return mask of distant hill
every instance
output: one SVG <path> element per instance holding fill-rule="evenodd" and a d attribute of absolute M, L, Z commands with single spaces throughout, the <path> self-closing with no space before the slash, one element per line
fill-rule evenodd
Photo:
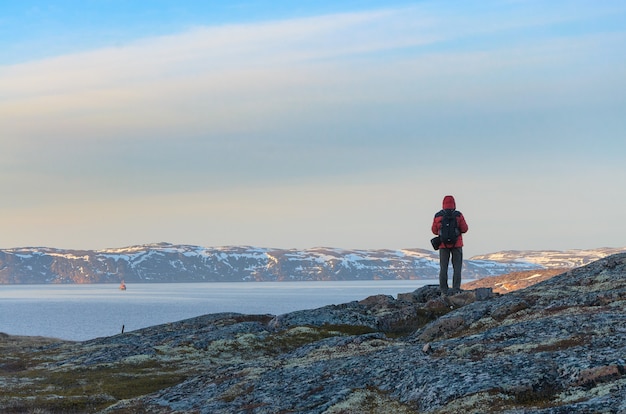
<path fill-rule="evenodd" d="M 568 268 L 557 268 L 555 269 L 538 269 L 520 272 L 514 272 L 503 275 L 484 278 L 466 283 L 461 286 L 463 290 L 471 290 L 479 288 L 491 288 L 494 292 L 502 294 L 525 288 L 551 278 L 557 275 L 567 272 Z"/>
<path fill-rule="evenodd" d="M 585 265 L 611 255 L 626 252 L 626 247 L 616 248 L 602 247 L 604 248 L 588 249 L 589 250 L 574 249 L 561 251 L 553 250 L 511 250 L 481 255 L 474 256 L 469 260 L 483 260 L 500 262 L 504 263 L 517 262 L 533 263 L 538 265 L 542 268 L 550 269 L 557 268 L 573 268 Z"/>
<path fill-rule="evenodd" d="M 491 287 L 495 293 L 507 293 L 530 286 L 566 272 L 570 269 L 582 266 L 611 255 L 625 252 L 626 248 L 601 248 L 585 250 L 574 249 L 565 251 L 545 250 L 531 250 L 523 251 L 513 250 L 474 256 L 470 260 L 484 260 L 502 262 L 520 261 L 537 264 L 542 268 L 526 271 L 513 272 L 497 276 L 485 278 L 463 284 L 462 289 L 474 289 L 482 287 Z"/>
<path fill-rule="evenodd" d="M 289 249 L 260 248 L 247 246 L 207 247 L 158 243 L 103 250 L 72 250 L 38 247 L 0 249 L 0 284 L 93 283 L 118 283 L 123 280 L 128 283 L 173 282 L 211 282 L 389 280 L 438 279 L 439 261 L 437 252 L 422 249 L 380 250 L 353 250 L 333 248 Z M 552 267 L 573 267 L 624 249 L 598 249 L 561 252 L 512 251 L 472 257 L 464 262 L 463 276 L 465 280 Z"/>

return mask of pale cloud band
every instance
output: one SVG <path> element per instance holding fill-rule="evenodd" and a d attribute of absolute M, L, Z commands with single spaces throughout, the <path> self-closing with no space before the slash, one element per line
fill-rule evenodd
<path fill-rule="evenodd" d="M 21 224 L 52 210 L 58 222 L 89 223 L 89 213 L 104 217 L 119 203 L 135 213 L 154 208 L 154 217 L 175 212 L 196 222 L 206 215 L 225 218 L 229 203 L 245 206 L 251 214 L 272 215 L 275 224 L 290 216 L 289 204 L 302 212 L 323 211 L 326 201 L 333 198 L 347 238 L 363 221 L 384 211 L 379 200 L 350 221 L 351 203 L 367 203 L 371 194 L 387 192 L 388 198 L 399 199 L 406 185 L 438 200 L 438 180 L 442 179 L 462 193 L 461 181 L 485 189 L 476 182 L 493 184 L 492 170 L 511 181 L 511 174 L 524 174 L 525 184 L 555 168 L 565 168 L 605 146 L 623 144 L 623 115 L 626 84 L 624 74 L 626 35 L 623 30 L 590 28 L 583 30 L 563 29 L 591 18 L 599 21 L 623 10 L 623 6 L 576 1 L 579 7 L 549 6 L 538 9 L 540 2 L 513 2 L 501 7 L 495 3 L 479 7 L 447 7 L 431 2 L 419 6 L 243 24 L 199 27 L 177 34 L 145 38 L 117 46 L 0 67 L 1 179 L 7 196 L 5 217 L 24 214 Z M 443 141 L 464 155 L 447 173 L 436 173 Z M 309 224 L 331 231 L 332 211 Z M 239 207 L 224 223 L 236 223 L 244 213 Z M 267 228 L 245 219 L 256 236 Z M 222 239 L 246 238 L 244 230 Z M 193 225 L 177 223 L 191 235 Z M 600 132 L 589 143 L 589 131 Z M 532 186 L 523 185 L 525 193 L 532 193 Z M 203 206 L 185 209 L 177 204 Z M 128 228 L 133 220 L 120 219 Z M 421 214 L 429 217 L 430 205 Z M 339 196 L 348 187 L 348 197 Z M 384 225 L 372 232 L 384 232 Z M 611 160 L 618 151 L 606 155 Z"/>
<path fill-rule="evenodd" d="M 523 24 L 525 20 L 481 26 L 480 18 L 470 26 L 459 16 L 433 16 L 425 8 L 407 8 L 244 25 L 198 28 L 182 34 L 140 40 L 123 47 L 111 48 L 0 68 L 0 88 L 3 92 L 0 104 L 6 138 L 16 143 L 31 139 L 42 140 L 47 136 L 55 140 L 113 139 L 177 133 L 179 140 L 189 131 L 195 135 L 199 131 L 207 135 L 234 132 L 274 132 L 272 126 L 295 118 L 302 122 L 324 115 L 324 107 L 366 103 L 425 104 L 418 93 L 437 104 L 476 102 L 489 105 L 502 101 L 502 94 L 517 92 L 523 99 L 528 90 L 517 90 L 511 85 L 486 86 L 487 80 L 498 82 L 498 72 L 511 73 L 510 68 L 527 69 L 531 77 L 536 68 L 550 66 L 549 60 L 559 53 L 559 65 L 570 60 L 571 70 L 597 47 L 617 46 L 624 42 L 624 34 L 558 39 L 542 39 L 541 43 L 486 50 L 456 49 L 449 52 L 422 52 L 418 47 L 458 40 L 463 37 L 497 33 Z M 447 88 L 441 83 L 456 80 L 462 88 Z M 469 84 L 467 78 L 476 75 L 476 82 Z M 537 87 L 550 87 L 538 79 Z"/>

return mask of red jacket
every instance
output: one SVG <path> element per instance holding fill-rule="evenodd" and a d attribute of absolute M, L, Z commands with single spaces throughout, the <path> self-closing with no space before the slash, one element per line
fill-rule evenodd
<path fill-rule="evenodd" d="M 463 241 L 462 234 L 468 232 L 468 226 L 462 213 L 458 212 L 457 223 L 459 229 L 461 233 L 457 239 L 456 244 L 452 247 L 457 248 L 463 246 Z M 443 209 L 435 215 L 431 229 L 433 234 L 438 235 L 441 227 L 441 223 L 443 214 Z M 442 206 L 444 210 L 455 210 L 456 206 L 454 197 L 450 195 L 444 197 L 443 201 Z M 445 248 L 450 246 L 446 246 L 442 243 L 439 248 Z"/>

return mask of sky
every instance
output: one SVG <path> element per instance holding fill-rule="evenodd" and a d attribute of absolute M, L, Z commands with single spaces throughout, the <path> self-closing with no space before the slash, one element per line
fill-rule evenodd
<path fill-rule="evenodd" d="M 164 0 L 0 1 L 0 248 L 39 246 L 78 249 L 99 249 L 160 242 L 213 246 L 244 245 L 279 248 L 336 247 L 350 249 L 430 248 L 430 225 L 445 195 L 452 194 L 469 225 L 464 250 L 466 257 L 505 250 L 559 250 L 625 246 L 626 220 L 621 218 L 626 205 L 626 2 L 616 1 L 538 0 L 466 1 L 198 1 Z"/>

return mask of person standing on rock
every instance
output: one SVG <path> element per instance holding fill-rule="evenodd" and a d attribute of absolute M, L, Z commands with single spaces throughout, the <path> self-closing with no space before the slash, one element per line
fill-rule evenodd
<path fill-rule="evenodd" d="M 442 205 L 443 209 L 435 214 L 432 226 L 432 233 L 441 237 L 441 243 L 439 244 L 440 268 L 439 279 L 440 289 L 442 294 L 448 294 L 448 269 L 450 258 L 452 258 L 453 274 L 452 288 L 454 292 L 460 291 L 462 266 L 463 256 L 462 252 L 463 242 L 462 234 L 468 232 L 468 226 L 462 213 L 456 210 L 456 203 L 453 196 L 449 195 L 444 197 Z M 445 234 L 451 232 L 452 236 Z M 447 232 L 445 229 L 451 229 Z"/>

